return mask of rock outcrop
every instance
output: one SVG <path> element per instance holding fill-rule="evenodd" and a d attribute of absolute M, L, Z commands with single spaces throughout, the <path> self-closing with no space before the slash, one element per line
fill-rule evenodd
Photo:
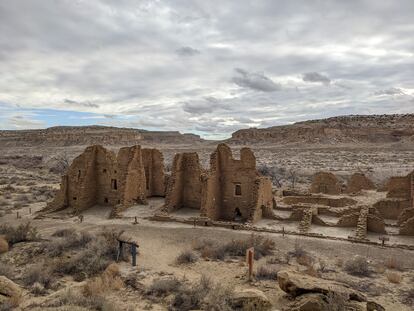
<path fill-rule="evenodd" d="M 270 310 L 272 306 L 269 300 L 261 290 L 251 288 L 253 289 L 245 289 L 236 291 L 231 299 L 231 304 L 234 310 L 248 311 L 265 311 Z"/>
<path fill-rule="evenodd" d="M 257 129 L 257 128 L 244 129 L 234 132 L 228 142 L 238 144 L 255 144 L 259 143 L 287 144 L 326 144 L 367 143 L 378 144 L 403 142 L 412 143 L 414 135 L 414 114 L 407 114 L 403 115 L 354 115 L 334 117 L 326 119 L 298 122 L 291 125 L 277 126 L 266 128 Z"/>
<path fill-rule="evenodd" d="M 353 289 L 349 286 L 345 284 L 333 281 L 318 278 L 297 272 L 284 270 L 278 272 L 277 276 L 279 285 L 280 288 L 291 296 L 296 297 L 308 293 L 317 293 L 325 295 L 332 293 L 338 294 L 344 296 L 348 300 L 353 300 L 363 302 L 367 300 L 365 295 L 360 292 Z"/>
<path fill-rule="evenodd" d="M 2 304 L 10 300 L 16 300 L 22 295 L 22 291 L 20 287 L 15 283 L 9 279 L 4 276 L 0 276 L 0 304 Z"/>

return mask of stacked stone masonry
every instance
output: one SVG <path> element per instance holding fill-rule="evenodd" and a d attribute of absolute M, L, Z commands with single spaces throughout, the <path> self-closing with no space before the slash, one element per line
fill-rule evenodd
<path fill-rule="evenodd" d="M 117 156 L 112 152 L 99 145 L 89 147 L 73 161 L 67 172 L 62 178 L 61 186 L 54 200 L 46 207 L 46 211 L 54 211 L 66 208 L 72 208 L 78 213 L 95 205 L 121 206 L 126 207 L 138 203 L 145 204 L 147 196 L 156 195 L 163 195 L 164 172 L 162 155 L 154 149 L 149 150 L 143 149 L 139 146 L 125 147 L 120 149 Z"/>
<path fill-rule="evenodd" d="M 200 209 L 200 215 L 215 220 L 250 222 L 258 222 L 262 217 L 273 218 L 273 200 L 272 187 L 270 179 L 260 176 L 256 169 L 256 160 L 252 151 L 248 147 L 240 150 L 240 160 L 234 159 L 230 148 L 224 144 L 220 144 L 210 158 L 210 169 L 204 172 L 200 167 L 197 154 L 193 153 L 177 154 L 174 160 L 173 170 L 167 186 L 166 200 L 164 210 L 168 212 L 184 207 Z"/>

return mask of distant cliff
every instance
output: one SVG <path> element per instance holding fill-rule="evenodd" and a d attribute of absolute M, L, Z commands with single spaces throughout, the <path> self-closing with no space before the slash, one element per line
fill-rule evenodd
<path fill-rule="evenodd" d="M 406 114 L 402 115 L 354 115 L 335 117 L 325 119 L 299 122 L 289 125 L 280 126 L 258 129 L 256 128 L 244 129 L 234 132 L 228 142 L 238 144 L 255 144 L 259 143 L 290 144 L 302 143 L 307 144 L 324 144 L 359 143 L 414 143 L 414 114 Z"/>
<path fill-rule="evenodd" d="M 182 134 L 177 131 L 148 131 L 137 129 L 98 126 L 61 126 L 44 129 L 34 130 L 20 130 L 0 131 L 0 146 L 61 146 L 102 144 L 103 145 L 130 145 L 148 143 L 156 143 L 189 144 L 203 141 L 198 135 L 190 134 Z"/>

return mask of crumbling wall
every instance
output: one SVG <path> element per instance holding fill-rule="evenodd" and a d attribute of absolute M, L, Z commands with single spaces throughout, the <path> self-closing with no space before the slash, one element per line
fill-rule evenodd
<path fill-rule="evenodd" d="M 413 217 L 414 217 L 414 208 L 407 208 L 399 215 L 398 219 L 397 224 L 401 226 L 404 222 Z"/>
<path fill-rule="evenodd" d="M 313 180 L 310 188 L 310 192 L 313 193 L 322 193 L 327 194 L 336 195 L 341 193 L 341 186 L 338 180 L 335 175 L 329 172 L 318 172 L 313 176 Z"/>
<path fill-rule="evenodd" d="M 119 203 L 126 207 L 137 203 L 141 204 L 145 204 L 147 195 L 145 187 L 146 184 L 144 167 L 142 161 L 142 150 L 140 146 L 135 146 L 131 147 L 125 147 L 120 149 L 117 157 L 119 181 L 117 181 L 120 195 L 119 196 Z"/>
<path fill-rule="evenodd" d="M 407 208 L 409 207 L 409 201 L 401 199 L 384 199 L 377 202 L 373 205 L 384 219 L 397 219 L 402 212 Z"/>
<path fill-rule="evenodd" d="M 95 145 L 86 148 L 82 154 L 75 158 L 70 166 L 66 175 L 62 177 L 61 187 L 54 199 L 45 209 L 45 211 L 53 211 L 69 207 L 74 209 L 78 213 L 95 205 L 100 205 L 121 206 L 126 207 L 136 203 L 145 203 L 147 194 L 146 189 L 146 184 L 145 171 L 142 158 L 142 151 L 140 146 L 125 147 L 120 149 L 117 156 L 112 152 L 99 145 Z M 153 150 L 152 154 L 157 154 Z"/>
<path fill-rule="evenodd" d="M 271 184 L 266 177 L 260 177 L 256 169 L 256 160 L 252 151 L 248 148 L 242 148 L 240 152 L 240 160 L 234 159 L 230 148 L 224 144 L 219 144 L 216 150 L 210 157 L 210 171 L 203 179 L 202 202 L 201 215 L 217 220 L 223 220 L 232 221 L 236 219 L 253 222 L 258 221 L 261 217 L 272 213 L 273 199 Z"/>
<path fill-rule="evenodd" d="M 312 196 L 288 196 L 283 198 L 283 202 L 287 204 L 297 204 L 304 203 L 324 205 L 332 207 L 343 207 L 353 205 L 357 203 L 358 202 L 352 199 L 343 197 L 339 198 L 324 197 L 322 196 L 310 195 Z"/>
<path fill-rule="evenodd" d="M 155 149 L 142 149 L 142 159 L 145 171 L 147 197 L 156 196 L 165 196 L 165 185 L 164 162 L 163 155 L 159 150 Z"/>
<path fill-rule="evenodd" d="M 200 166 L 198 154 L 194 152 L 195 153 L 186 153 L 176 154 L 174 158 L 171 176 L 168 179 L 168 183 L 167 187 L 165 205 L 164 209 L 169 212 L 176 210 L 183 207 L 196 209 L 200 209 L 201 203 L 201 175 L 202 171 Z"/>
<path fill-rule="evenodd" d="M 414 173 L 410 173 L 409 175 L 401 177 L 402 176 L 392 177 L 390 178 L 386 186 L 387 192 L 388 190 L 387 197 L 390 198 L 398 198 L 410 200 L 411 196 L 411 185 L 410 183 L 411 179 L 411 175 Z"/>
<path fill-rule="evenodd" d="M 411 217 L 401 224 L 399 232 L 402 235 L 414 235 L 414 217 Z"/>
<path fill-rule="evenodd" d="M 354 173 L 349 180 L 347 184 L 346 191 L 348 193 L 357 193 L 361 191 L 362 190 L 371 190 L 375 189 L 375 186 L 373 182 L 367 177 L 362 173 Z"/>
<path fill-rule="evenodd" d="M 369 213 L 367 217 L 367 230 L 370 232 L 385 234 L 386 234 L 385 224 L 384 219 L 377 215 L 375 215 L 371 213 Z"/>

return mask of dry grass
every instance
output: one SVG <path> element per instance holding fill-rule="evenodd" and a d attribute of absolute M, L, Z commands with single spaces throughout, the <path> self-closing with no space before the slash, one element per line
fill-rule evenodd
<path fill-rule="evenodd" d="M 370 275 L 369 265 L 367 259 L 361 256 L 356 256 L 352 259 L 348 260 L 345 264 L 344 268 L 346 272 L 352 275 L 356 276 L 365 277 Z"/>
<path fill-rule="evenodd" d="M 400 284 L 402 280 L 402 274 L 398 272 L 394 271 L 387 271 L 386 274 L 387 280 L 391 283 L 396 284 Z"/>
<path fill-rule="evenodd" d="M 267 265 L 263 265 L 259 266 L 256 272 L 256 278 L 262 280 L 276 280 L 277 278 L 277 273 L 279 272 L 280 268 L 280 266 L 271 264 L 265 264 Z"/>
<path fill-rule="evenodd" d="M 0 234 L 4 235 L 9 244 L 12 245 L 21 242 L 34 241 L 39 239 L 40 237 L 38 233 L 36 228 L 31 226 L 32 225 L 28 222 L 15 227 L 13 227 L 5 224 L 1 225 L 0 226 Z"/>
<path fill-rule="evenodd" d="M 2 262 L 0 264 L 0 275 L 3 276 L 8 277 L 6 278 L 12 279 L 13 277 L 13 271 L 12 267 L 9 264 Z"/>
<path fill-rule="evenodd" d="M 252 234 L 248 239 L 241 240 L 241 239 L 231 241 L 225 244 L 219 245 L 211 241 L 207 240 L 197 242 L 193 244 L 193 249 L 200 251 L 202 257 L 207 258 L 221 260 L 225 259 L 226 256 L 245 257 L 247 249 L 254 247 L 254 256 L 256 260 L 268 255 L 272 254 L 275 247 L 275 243 L 270 239 L 262 237 L 264 236 L 256 235 Z"/>
<path fill-rule="evenodd" d="M 165 296 L 178 292 L 182 284 L 176 277 L 168 277 L 170 278 L 155 279 L 149 288 L 146 292 L 147 295 L 158 297 L 162 297 Z"/>
<path fill-rule="evenodd" d="M 177 256 L 176 261 L 177 264 L 187 264 L 196 262 L 198 259 L 198 257 L 196 253 L 190 250 L 184 250 Z"/>
<path fill-rule="evenodd" d="M 25 275 L 24 282 L 26 286 L 29 286 L 34 284 L 37 283 L 41 284 L 45 288 L 51 288 L 56 280 L 51 271 L 43 264 L 36 264 L 26 270 Z"/>
<path fill-rule="evenodd" d="M 120 276 L 119 267 L 115 263 L 111 263 L 100 276 L 90 279 L 86 283 L 83 288 L 83 295 L 86 297 L 91 297 L 94 295 L 101 295 L 108 292 L 112 290 L 118 290 L 124 287 L 124 284 Z"/>

